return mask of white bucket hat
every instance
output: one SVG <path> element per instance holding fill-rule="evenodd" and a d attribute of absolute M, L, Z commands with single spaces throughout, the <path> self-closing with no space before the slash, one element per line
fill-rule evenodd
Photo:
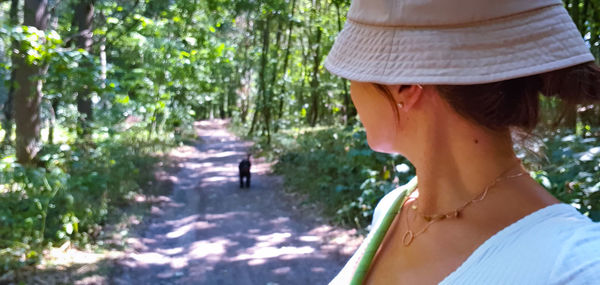
<path fill-rule="evenodd" d="M 542 73 L 595 60 L 560 0 L 354 0 L 351 5 L 344 28 L 338 37 L 325 61 L 325 66 L 331 73 L 355 81 L 389 84 L 449 84 L 458 85 L 488 83 Z"/>

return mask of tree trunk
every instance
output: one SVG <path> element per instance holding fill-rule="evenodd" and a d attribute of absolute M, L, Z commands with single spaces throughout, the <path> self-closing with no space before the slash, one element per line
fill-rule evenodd
<path fill-rule="evenodd" d="M 288 26 L 288 30 L 287 45 L 284 55 L 284 62 L 282 70 L 282 77 L 285 78 L 287 71 L 291 47 L 292 40 L 293 24 L 293 20 L 295 12 L 295 6 L 296 0 L 292 0 L 291 7 L 291 16 L 289 20 Z M 279 102 L 278 111 L 276 119 L 278 122 L 283 116 L 283 107 L 285 99 L 285 88 L 286 84 L 283 82 L 280 89 L 279 96 Z M 274 132 L 277 132 L 279 129 L 279 122 L 274 127 Z"/>
<path fill-rule="evenodd" d="M 0 122 L 0 126 L 5 130 L 5 136 L 2 143 L 3 145 L 7 145 L 11 143 L 11 137 L 13 130 L 14 109 L 13 105 L 16 81 L 16 68 L 13 66 L 10 77 L 9 84 L 9 90 L 7 95 L 7 99 L 3 106 L 4 121 Z M 18 18 L 18 14 L 19 0 L 11 0 L 11 4 L 9 14 L 9 24 L 12 26 L 17 26 L 19 22 Z M 15 41 L 12 41 L 11 44 L 12 49 L 18 49 L 19 44 Z M 13 54 L 11 59 L 14 64 L 18 54 Z"/>
<path fill-rule="evenodd" d="M 270 145 L 271 139 L 272 108 L 273 104 L 273 91 L 276 85 L 278 70 L 278 61 L 273 61 L 271 69 L 272 76 L 268 88 L 265 84 L 264 88 L 265 100 L 264 109 L 265 111 L 263 113 L 267 136 L 267 144 Z M 279 47 L 282 35 L 280 26 L 282 25 L 280 23 L 276 28 L 277 32 L 276 37 L 275 48 L 272 56 L 275 58 L 279 58 L 278 50 L 277 47 Z M 270 32 L 268 26 L 265 31 L 267 34 L 267 50 L 268 52 L 270 43 L 268 37 Z"/>
<path fill-rule="evenodd" d="M 92 27 L 94 12 L 94 5 L 92 0 L 80 0 L 80 1 L 75 8 L 74 22 L 78 28 L 77 47 L 91 53 L 93 29 Z M 77 102 L 77 107 L 79 114 L 79 123 L 83 135 L 89 134 L 89 125 L 93 119 L 93 115 L 92 102 L 90 96 L 90 88 L 94 81 L 89 74 L 82 75 L 82 78 L 88 78 L 86 83 L 78 89 Z M 91 67 L 90 63 L 86 61 L 85 66 L 87 67 Z"/>
<path fill-rule="evenodd" d="M 305 94 L 307 79 L 306 79 L 308 71 L 307 70 L 307 65 L 309 54 L 309 53 L 306 48 L 302 44 L 302 59 L 301 70 L 302 76 L 301 85 L 298 92 L 297 91 L 298 102 L 298 106 L 301 113 L 301 114 L 306 112 L 305 107 Z M 306 118 L 306 114 L 302 114 L 301 117 Z"/>
<path fill-rule="evenodd" d="M 589 30 L 590 28 L 590 49 L 595 58 L 598 64 L 600 61 L 600 25 L 590 25 Z M 594 1 L 589 3 L 590 7 L 590 13 L 588 21 L 596 23 L 600 23 L 600 1 Z"/>
<path fill-rule="evenodd" d="M 225 119 L 226 117 L 226 106 L 225 106 L 227 101 L 225 98 L 226 94 L 219 94 L 222 96 L 219 96 L 219 116 L 221 119 Z"/>
<path fill-rule="evenodd" d="M 255 108 L 255 112 L 254 112 L 252 120 L 250 129 L 247 134 L 249 136 L 251 136 L 253 134 L 256 127 L 257 119 L 259 115 L 259 109 L 257 108 Z"/>
<path fill-rule="evenodd" d="M 312 4 L 310 19 L 310 26 L 316 28 L 313 34 L 309 36 L 309 53 L 310 49 L 314 49 L 313 54 L 312 74 L 309 86 L 310 86 L 310 106 L 308 114 L 308 122 L 311 127 L 314 127 L 318 121 L 320 109 L 319 86 L 320 85 L 319 78 L 319 69 L 321 61 L 321 53 L 320 49 L 321 45 L 322 29 L 318 24 L 317 19 L 321 5 L 320 0 L 314 0 Z"/>
<path fill-rule="evenodd" d="M 54 98 L 51 100 L 50 115 L 50 120 L 49 125 L 48 138 L 47 140 L 50 145 L 54 144 L 54 132 L 56 121 L 56 113 L 58 109 L 59 105 L 59 101 L 60 102 L 58 98 Z"/>
<path fill-rule="evenodd" d="M 312 78 L 310 83 L 311 89 L 311 109 L 309 119 L 309 123 L 311 127 L 315 126 L 318 120 L 319 114 L 319 84 L 320 86 L 319 77 L 319 70 L 321 59 L 320 48 L 322 31 L 320 27 L 317 27 L 316 36 L 316 48 L 313 59 L 313 71 Z"/>
<path fill-rule="evenodd" d="M 46 69 L 40 66 L 28 64 L 25 58 L 20 56 L 15 58 L 15 77 L 17 85 L 15 89 L 14 97 L 14 109 L 16 128 L 16 151 L 17 161 L 24 165 L 32 165 L 35 157 L 41 147 L 40 134 L 41 123 L 40 116 L 40 106 L 42 99 L 42 82 L 41 78 Z M 24 25 L 29 26 L 33 26 L 40 30 L 46 30 L 48 20 L 47 5 L 47 0 L 25 0 L 24 7 Z"/>
<path fill-rule="evenodd" d="M 235 104 L 236 98 L 236 96 L 235 89 L 231 88 L 229 88 L 227 99 L 227 117 L 230 118 L 233 116 L 233 112 Z"/>
<path fill-rule="evenodd" d="M 241 103 L 240 102 L 241 108 L 240 115 L 242 123 L 246 123 L 249 111 L 250 105 L 250 85 L 251 77 L 249 73 L 250 68 L 252 64 L 248 61 L 248 52 L 251 47 L 255 46 L 256 38 L 255 36 L 252 36 L 252 42 L 250 45 L 248 37 L 244 38 L 243 43 L 244 48 L 242 64 L 242 70 L 239 77 L 240 81 Z M 248 11 L 246 17 L 246 33 L 251 34 L 252 30 L 251 25 L 251 13 L 252 12 Z"/>
<path fill-rule="evenodd" d="M 269 46 L 270 26 L 271 20 L 268 15 L 265 21 L 263 29 L 263 42 L 262 53 L 260 63 L 261 69 L 260 67 L 259 82 L 259 88 L 258 92 L 262 95 L 261 112 L 265 121 L 265 130 L 267 134 L 267 144 L 269 144 L 271 140 L 270 123 L 269 125 L 270 117 L 270 104 L 268 96 L 269 90 L 267 90 L 267 84 L 266 79 L 268 68 L 267 63 L 269 55 Z"/>
<path fill-rule="evenodd" d="M 3 138 L 2 145 L 11 145 L 11 137 L 13 130 L 13 120 L 14 118 L 13 105 L 16 77 L 15 79 L 16 74 L 14 68 L 11 72 L 9 84 L 9 89 L 7 95 L 7 99 L 2 107 L 2 111 L 4 115 L 4 118 L 0 125 L 0 126 L 5 132 L 5 137 Z M 13 57 L 12 61 L 15 62 L 15 58 Z"/>

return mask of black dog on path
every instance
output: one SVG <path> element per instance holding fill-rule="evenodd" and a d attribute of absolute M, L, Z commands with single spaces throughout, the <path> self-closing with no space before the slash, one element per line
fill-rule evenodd
<path fill-rule="evenodd" d="M 244 187 L 243 179 L 246 178 L 246 188 L 250 188 L 250 179 L 251 175 L 250 171 L 251 165 L 250 158 L 250 154 L 248 154 L 246 159 L 243 159 L 239 164 L 240 189 Z"/>

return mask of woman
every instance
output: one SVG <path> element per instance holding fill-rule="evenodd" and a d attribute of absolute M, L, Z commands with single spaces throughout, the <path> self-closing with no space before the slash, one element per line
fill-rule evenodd
<path fill-rule="evenodd" d="M 560 0 L 353 0 L 347 21 L 324 64 L 329 71 L 351 81 L 351 95 L 367 134 L 369 145 L 376 151 L 403 154 L 415 167 L 419 178 L 385 196 L 376 207 L 371 231 L 355 254 L 331 284 L 600 284 L 600 227 L 568 205 L 559 202 L 529 176 L 515 156 L 511 134 L 518 131 L 527 133 L 535 127 L 538 117 L 539 94 L 558 97 L 567 104 L 596 103 L 600 100 L 600 70 Z"/>

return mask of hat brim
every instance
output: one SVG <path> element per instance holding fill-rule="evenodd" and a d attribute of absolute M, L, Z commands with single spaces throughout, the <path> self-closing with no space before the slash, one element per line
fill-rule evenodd
<path fill-rule="evenodd" d="M 393 27 L 369 25 L 348 20 L 335 42 L 325 61 L 325 67 L 333 74 L 355 81 L 385 84 L 443 84 L 460 85 L 488 83 L 538 74 L 595 60 L 566 10 L 560 4 L 527 12 L 471 25 L 448 27 Z"/>

